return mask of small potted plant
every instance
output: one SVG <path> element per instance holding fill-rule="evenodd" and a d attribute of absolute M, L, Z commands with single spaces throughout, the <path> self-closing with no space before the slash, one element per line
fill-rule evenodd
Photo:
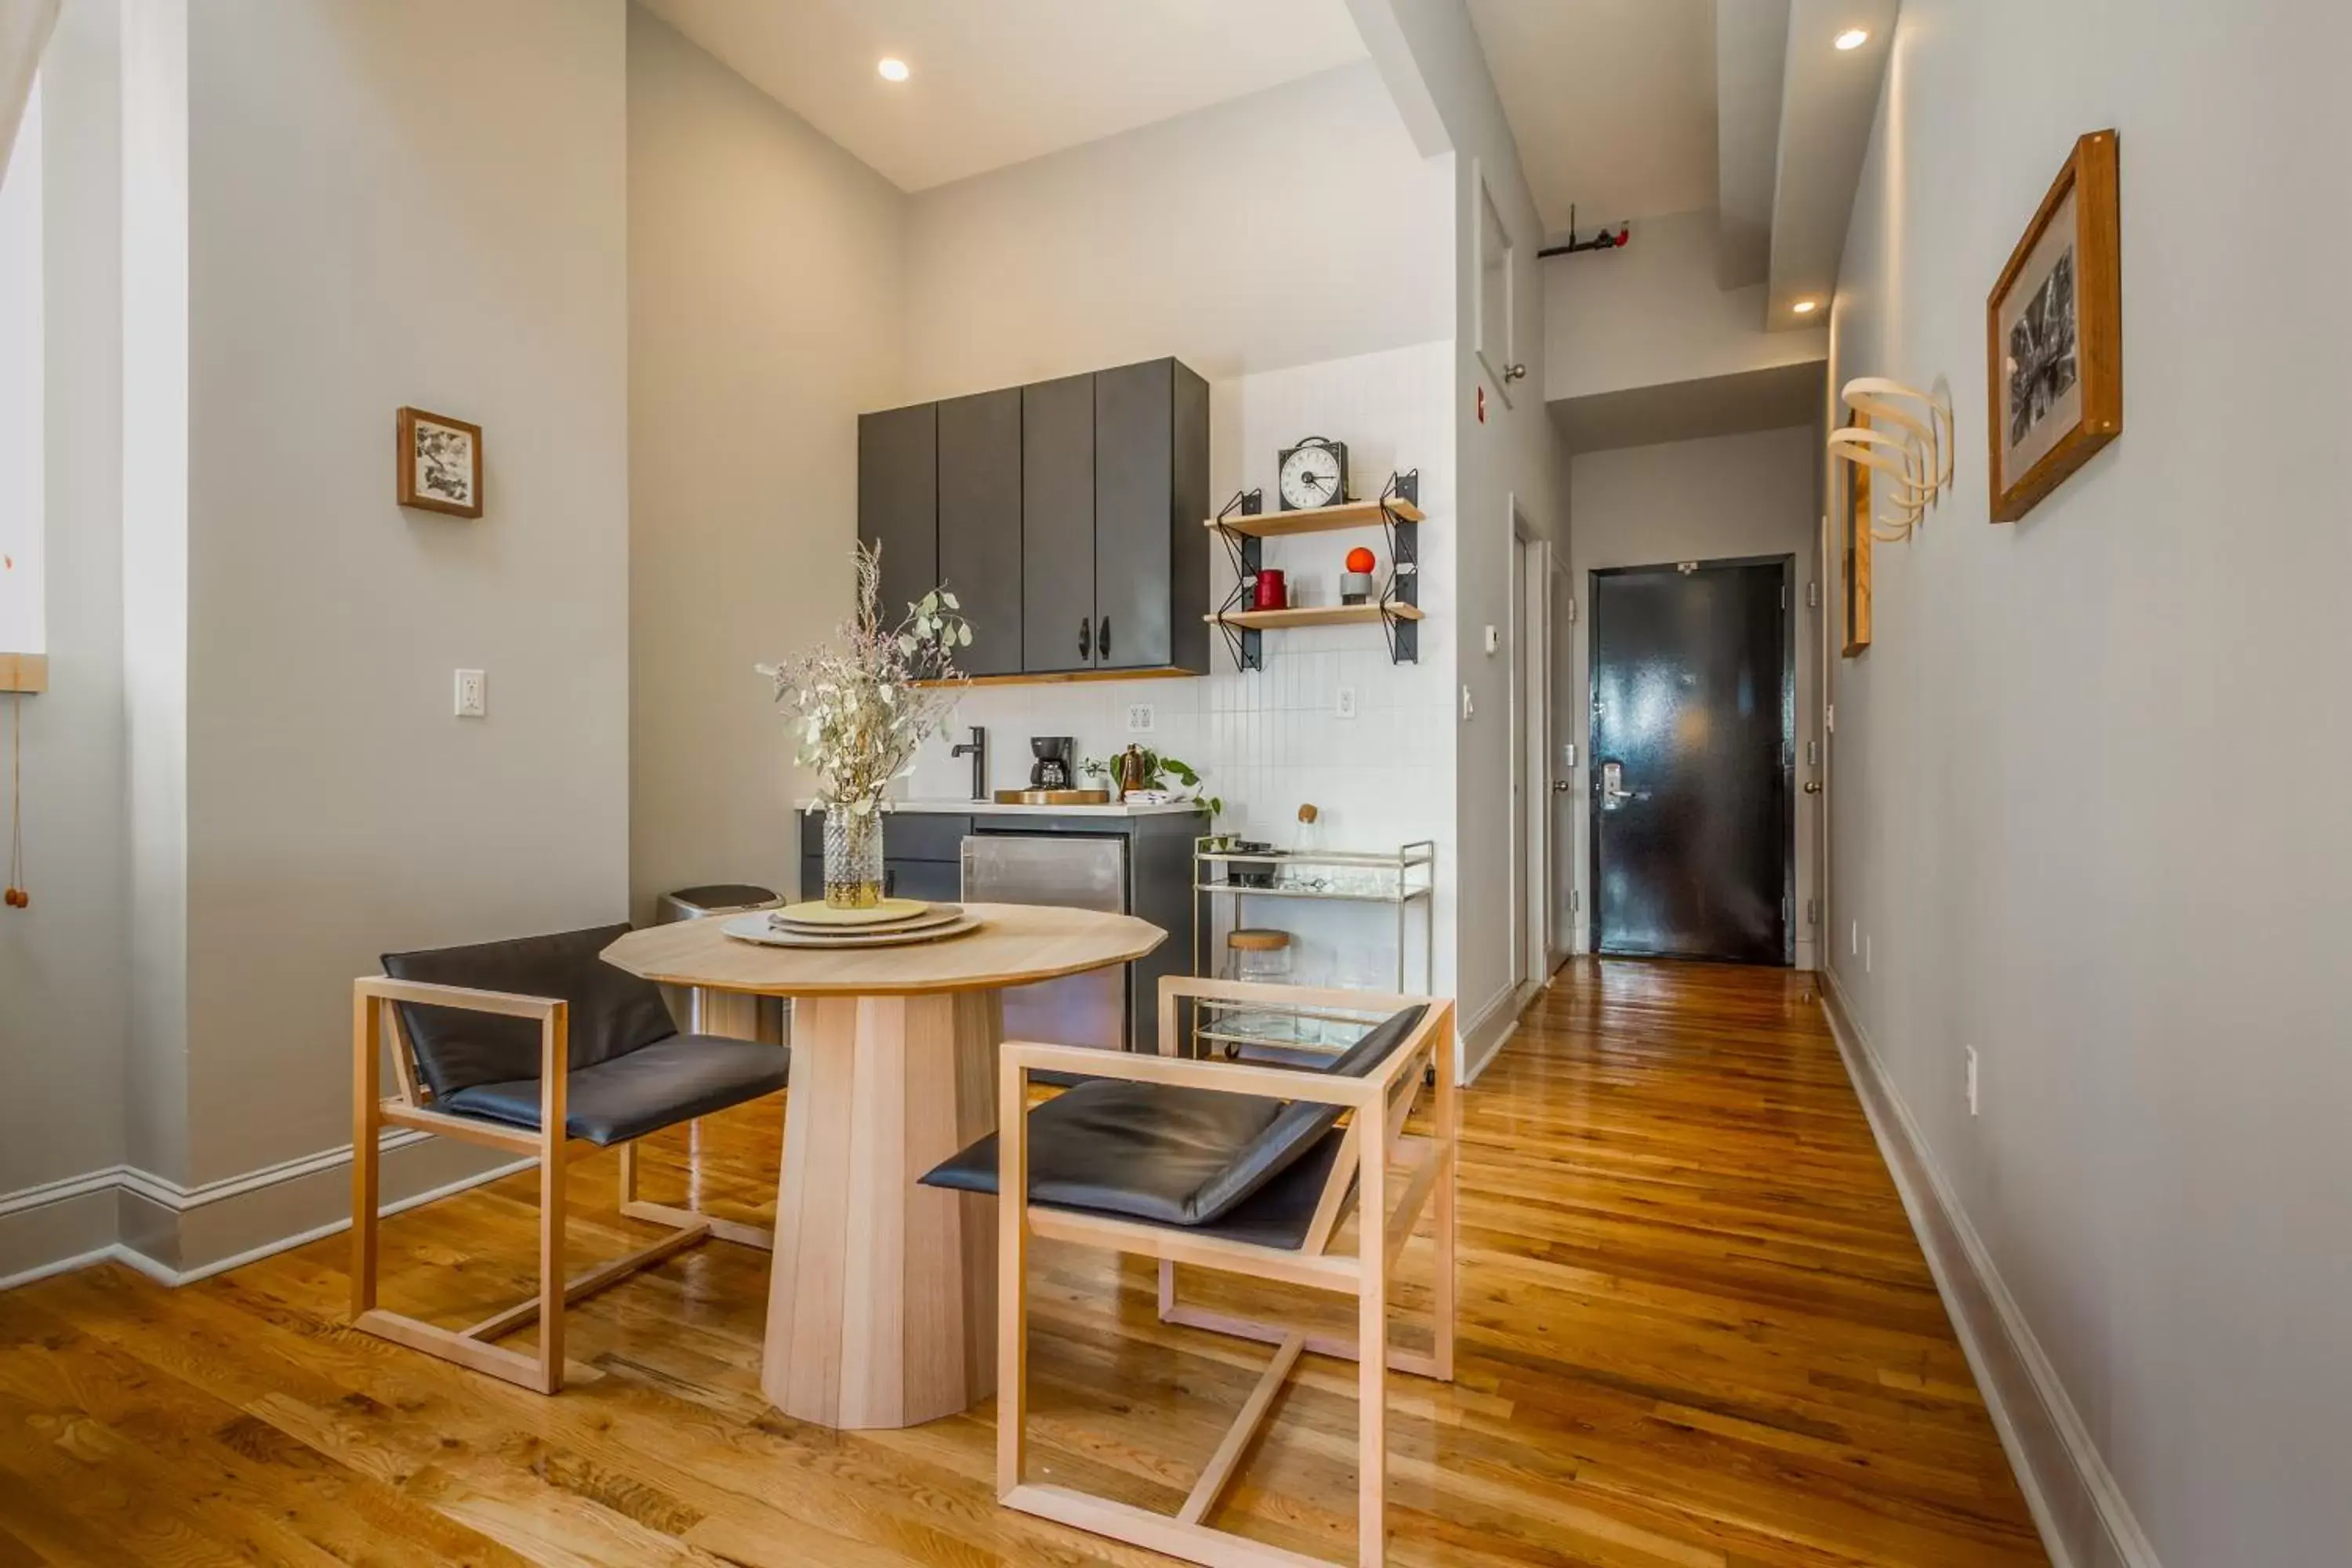
<path fill-rule="evenodd" d="M 835 640 L 775 665 L 755 667 L 772 682 L 773 699 L 800 730 L 795 761 L 815 773 L 818 786 L 809 809 L 824 812 L 824 899 L 831 907 L 872 908 L 883 896 L 882 816 L 888 784 L 910 772 L 919 746 L 942 726 L 958 701 L 965 679 L 954 665 L 953 650 L 971 645 L 972 636 L 955 595 L 942 586 L 927 593 L 896 625 L 886 622 L 879 601 L 879 547 L 861 544 L 856 549 L 857 594 L 854 616 L 838 628 Z"/>
<path fill-rule="evenodd" d="M 1084 774 L 1103 779 L 1118 799 L 1135 790 L 1170 790 L 1190 791 L 1188 797 L 1204 808 L 1212 825 L 1223 809 L 1222 798 L 1204 793 L 1202 777 L 1190 763 L 1139 745 L 1131 745 L 1113 759 L 1085 758 L 1079 764 Z"/>

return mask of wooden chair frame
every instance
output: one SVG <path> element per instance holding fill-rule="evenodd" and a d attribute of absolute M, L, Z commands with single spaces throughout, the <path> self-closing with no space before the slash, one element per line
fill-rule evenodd
<path fill-rule="evenodd" d="M 563 1309 L 712 1237 L 772 1251 L 773 1231 L 686 1208 L 640 1200 L 635 1141 L 620 1143 L 620 1212 L 625 1216 L 671 1226 L 670 1235 L 566 1280 L 563 1274 L 567 1170 L 574 1150 L 593 1151 L 596 1144 L 565 1136 L 569 1068 L 568 1003 L 556 999 L 373 976 L 354 984 L 352 1324 L 363 1331 L 543 1394 L 559 1393 L 565 1381 Z M 537 1294 L 457 1331 L 378 1308 L 379 1131 L 385 1125 L 408 1127 L 539 1159 L 541 1181 L 540 1286 Z M 429 1005 L 530 1019 L 541 1027 L 541 1123 L 537 1131 L 439 1110 L 422 1079 L 395 1003 Z M 542 1323 L 536 1357 L 501 1347 L 494 1342 L 537 1321 Z M 398 1089 L 391 1097 L 382 1094 L 380 1049 L 388 1037 Z"/>
<path fill-rule="evenodd" d="M 1127 1054 L 1019 1041 L 1003 1047 L 999 1116 L 998 1492 L 1004 1506 L 1213 1568 L 1326 1568 L 1317 1560 L 1202 1523 L 1236 1475 L 1275 1398 L 1306 1351 L 1356 1361 L 1360 1367 L 1359 1563 L 1367 1568 L 1385 1562 L 1386 1389 L 1391 1368 L 1451 1383 L 1454 1351 L 1454 1191 L 1457 1152 L 1454 1004 L 1443 999 L 1171 977 L 1160 984 L 1158 1055 Z M 1172 1517 L 1070 1488 L 1025 1480 L 1026 1252 L 1032 1235 L 1157 1258 L 1160 1319 L 1276 1345 L 1276 1352 L 1178 1513 Z M 1028 1204 L 1028 1077 L 1044 1070 L 1251 1094 L 1344 1107 L 1349 1114 L 1341 1146 L 1303 1243 L 1295 1252 L 1144 1223 Z M 1403 1045 L 1367 1078 L 1335 1077 L 1319 1071 L 1192 1058 L 1179 1055 L 1178 1010 L 1186 997 L 1386 1013 L 1425 1003 L 1430 1010 Z M 1177 1299 L 1175 1271 L 1179 1264 L 1351 1296 L 1359 1302 L 1359 1334 L 1352 1340 L 1184 1307 Z M 1425 1355 L 1391 1349 L 1388 1331 L 1391 1275 L 1423 1209 L 1433 1205 L 1436 1248 L 1433 1349 Z M 1433 1135 L 1402 1131 L 1431 1069 L 1435 1076 Z M 1332 1253 L 1333 1239 L 1352 1210 L 1363 1215 L 1355 1256 Z M 1405 1167 L 1402 1185 L 1391 1197 L 1391 1163 Z"/>

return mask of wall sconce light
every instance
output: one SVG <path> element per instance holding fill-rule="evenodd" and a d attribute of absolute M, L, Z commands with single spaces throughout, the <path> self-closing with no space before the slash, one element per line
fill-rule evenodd
<path fill-rule="evenodd" d="M 1828 456 L 1891 474 L 1895 514 L 1890 526 L 1882 529 L 1874 520 L 1872 536 L 1885 542 L 1904 542 L 1952 485 L 1955 440 L 1948 386 L 1939 377 L 1935 394 L 1924 393 L 1885 377 L 1857 377 L 1845 384 L 1840 395 L 1848 408 L 1882 429 L 1853 425 L 1831 433 L 1827 439 Z"/>

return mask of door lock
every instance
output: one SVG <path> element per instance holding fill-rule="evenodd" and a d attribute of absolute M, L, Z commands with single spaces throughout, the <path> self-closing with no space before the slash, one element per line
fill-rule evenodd
<path fill-rule="evenodd" d="M 1627 790 L 1623 784 L 1623 767 L 1621 762 L 1611 761 L 1603 763 L 1601 771 L 1600 788 L 1601 808 L 1605 811 L 1620 810 L 1624 802 L 1646 798 L 1647 792 Z"/>
<path fill-rule="evenodd" d="M 1820 780 L 1809 780 L 1802 785 L 1803 792 L 1809 795 L 1818 795 L 1822 793 L 1823 786 Z"/>

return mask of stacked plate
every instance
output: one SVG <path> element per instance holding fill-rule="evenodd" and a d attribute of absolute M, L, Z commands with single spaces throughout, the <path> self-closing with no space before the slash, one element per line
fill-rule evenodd
<path fill-rule="evenodd" d="M 981 921 L 956 904 L 934 904 L 917 900 L 886 899 L 878 905 L 858 909 L 836 908 L 817 900 L 733 917 L 721 927 L 728 936 L 767 945 L 797 948 L 844 949 L 900 945 L 959 936 L 979 928 Z"/>

